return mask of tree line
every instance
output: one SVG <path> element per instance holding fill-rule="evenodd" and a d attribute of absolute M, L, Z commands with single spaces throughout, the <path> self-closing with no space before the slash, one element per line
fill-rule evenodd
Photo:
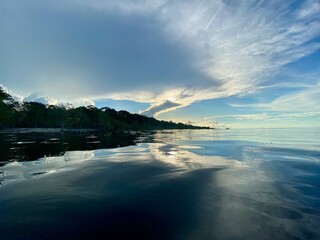
<path fill-rule="evenodd" d="M 208 128 L 206 127 L 200 127 L 179 123 L 164 121 L 160 121 L 152 118 L 137 114 L 132 114 L 124 110 L 118 111 L 108 107 L 106 107 L 99 109 L 93 106 L 84 107 L 84 106 L 74 108 L 69 105 L 48 105 L 37 102 L 19 102 L 14 100 L 11 95 L 7 93 L 4 89 L 0 87 L 0 128 L 63 128 L 82 129 L 86 128 L 95 129 L 102 129 L 107 131 L 122 130 L 142 130 L 165 129 L 185 129 Z"/>

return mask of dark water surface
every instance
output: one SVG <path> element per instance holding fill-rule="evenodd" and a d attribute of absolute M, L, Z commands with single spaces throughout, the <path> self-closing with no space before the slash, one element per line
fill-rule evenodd
<path fill-rule="evenodd" d="M 320 239 L 320 129 L 252 129 L 250 130 L 191 130 L 163 131 L 122 135 L 86 134 L 0 134 L 0 239 L 177 239 Z"/>

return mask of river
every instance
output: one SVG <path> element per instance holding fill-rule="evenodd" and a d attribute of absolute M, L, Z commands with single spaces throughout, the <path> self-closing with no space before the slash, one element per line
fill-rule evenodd
<path fill-rule="evenodd" d="M 24 239 L 185 239 L 320 239 L 320 129 L 304 128 L 289 129 L 174 130 L 147 132 L 140 132 L 117 135 L 90 133 L 23 134 L 13 133 L 0 134 L 0 236 L 1 240 Z"/>

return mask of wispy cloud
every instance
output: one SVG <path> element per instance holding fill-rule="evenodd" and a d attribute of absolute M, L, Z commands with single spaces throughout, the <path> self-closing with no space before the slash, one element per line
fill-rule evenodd
<path fill-rule="evenodd" d="M 234 118 L 240 120 L 261 120 L 266 119 L 270 116 L 266 113 L 262 113 L 260 114 L 238 114 L 220 115 L 210 116 L 203 119 L 209 120 L 208 119 L 231 118 Z"/>
<path fill-rule="evenodd" d="M 16 15 L 0 14 L 4 18 L 15 18 L 15 21 L 5 20 L 12 25 L 0 30 L 5 33 L 0 46 L 5 47 L 4 54 L 0 59 L 4 63 L 0 69 L 4 80 L 3 84 L 13 88 L 14 84 L 28 87 L 32 93 L 37 86 L 49 96 L 60 99 L 69 95 L 71 101 L 77 101 L 81 98 L 94 100 L 100 98 L 126 99 L 153 104 L 144 112 L 150 115 L 155 115 L 189 105 L 197 101 L 226 97 L 236 95 L 244 95 L 287 83 L 280 82 L 269 84 L 268 80 L 278 74 L 286 64 L 296 61 L 320 49 L 320 43 L 316 40 L 320 35 L 319 0 L 296 1 L 298 7 L 293 8 L 292 1 L 272 0 L 250 1 L 200 0 L 180 1 L 158 0 L 121 1 L 85 0 L 70 0 L 50 2 L 50 8 L 32 0 L 30 5 L 23 5 L 23 14 L 18 14 L 20 5 L 16 0 L 4 0 L 1 4 L 6 4 L 7 13 L 14 10 Z M 312 102 L 319 92 L 311 90 L 296 97 L 290 95 L 277 99 L 271 104 L 273 109 L 287 109 L 292 102 L 297 101 L 296 108 L 308 105 L 310 109 L 316 105 Z M 25 26 L 32 26 L 32 32 L 25 31 Z M 15 33 L 7 29 L 16 29 Z M 59 18 L 51 17 L 59 14 Z"/>
<path fill-rule="evenodd" d="M 298 20 L 289 11 L 290 6 L 282 1 L 229 1 L 216 1 L 210 4 L 206 1 L 197 1 L 187 5 L 187 10 L 178 5 L 166 7 L 165 19 L 170 19 L 169 31 L 177 38 L 188 42 L 200 56 L 196 63 L 214 80 L 219 80 L 222 84 L 221 88 L 227 88 L 231 93 L 245 91 L 268 79 L 272 75 L 278 72 L 284 65 L 309 54 L 319 49 L 320 43 L 304 44 L 319 35 L 320 25 L 318 20 Z M 309 8 L 309 6 L 302 6 L 302 9 Z"/>
<path fill-rule="evenodd" d="M 318 0 L 310 0 L 306 2 L 306 4 L 302 8 L 297 11 L 297 16 L 300 18 L 304 18 L 313 17 L 320 18 L 320 1 Z"/>
<path fill-rule="evenodd" d="M 320 116 L 320 111 L 313 111 L 311 112 L 306 112 L 286 113 L 278 113 L 274 112 L 270 113 L 266 113 L 246 114 L 236 114 L 222 115 L 218 115 L 210 116 L 203 119 L 205 120 L 217 120 L 222 119 L 231 118 L 239 120 L 250 120 L 254 121 L 263 120 L 280 120 L 287 119 L 302 118 L 309 117 Z"/>
<path fill-rule="evenodd" d="M 316 84 L 318 85 L 314 85 L 306 89 L 293 93 L 282 96 L 270 102 L 266 103 L 236 104 L 230 104 L 230 106 L 238 108 L 248 108 L 260 110 L 265 110 L 283 112 L 320 112 L 320 83 Z"/>
<path fill-rule="evenodd" d="M 281 1 L 216 1 L 212 2 L 206 1 L 189 1 L 183 3 L 179 1 L 158 1 L 151 5 L 152 1 L 142 1 L 138 10 L 129 4 L 123 3 L 117 5 L 123 10 L 152 12 L 156 12 L 156 18 L 162 22 L 169 37 L 183 44 L 188 48 L 194 59 L 194 65 L 202 72 L 209 77 L 209 81 L 202 86 L 188 88 L 186 86 L 182 91 L 193 93 L 187 96 L 181 94 L 181 88 L 164 93 L 157 96 L 155 106 L 168 106 L 168 110 L 176 109 L 176 106 L 172 107 L 166 104 L 166 100 L 169 96 L 180 106 L 186 106 L 196 101 L 207 99 L 223 97 L 240 94 L 244 94 L 261 89 L 260 85 L 276 74 L 287 64 L 312 53 L 320 48 L 319 42 L 304 44 L 320 35 L 320 23 L 315 14 L 319 1 L 308 1 L 299 8 L 296 15 L 290 11 L 291 6 Z M 194 79 L 195 85 L 198 79 Z M 265 84 L 265 88 L 270 87 Z M 281 81 L 278 86 L 282 85 Z"/>

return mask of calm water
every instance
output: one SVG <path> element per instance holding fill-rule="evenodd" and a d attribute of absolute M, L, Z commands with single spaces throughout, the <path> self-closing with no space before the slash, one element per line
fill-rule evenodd
<path fill-rule="evenodd" d="M 44 135 L 34 134 L 0 134 L 0 239 L 184 239 L 320 239 L 320 129 L 264 129 L 262 130 L 199 130 L 163 131 L 125 135 L 63 134 Z"/>

